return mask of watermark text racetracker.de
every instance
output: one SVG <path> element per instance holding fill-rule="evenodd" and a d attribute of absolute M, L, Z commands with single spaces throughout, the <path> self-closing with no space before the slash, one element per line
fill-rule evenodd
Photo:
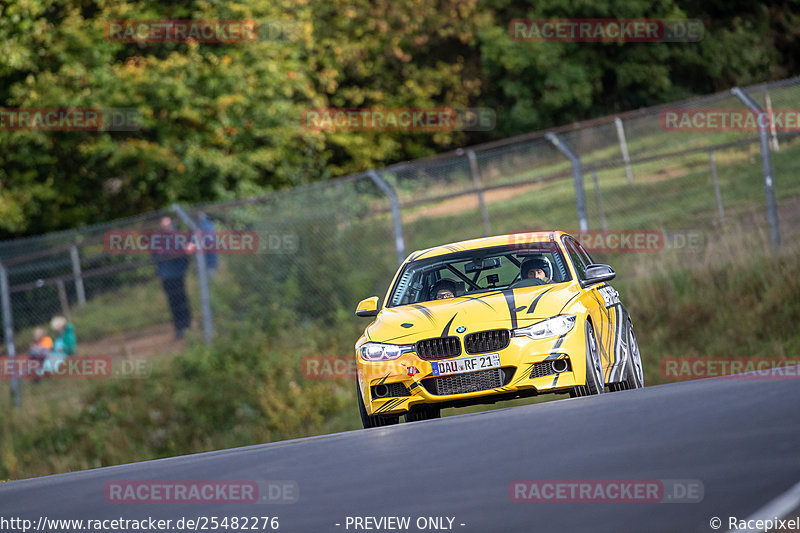
<path fill-rule="evenodd" d="M 654 253 L 668 250 L 679 251 L 697 251 L 705 245 L 705 232 L 696 230 L 621 229 L 623 230 L 570 230 L 566 232 L 575 237 L 589 253 Z M 527 249 L 538 246 L 536 242 L 532 242 L 533 234 L 529 232 L 517 232 L 513 237 L 512 249 Z M 540 244 L 546 246 L 546 241 Z"/>
<path fill-rule="evenodd" d="M 577 502 L 592 503 L 699 503 L 704 498 L 704 485 L 699 479 L 552 479 L 542 480 L 535 479 L 531 480 L 513 480 L 509 486 L 509 497 L 515 503 L 573 503 Z"/>
<path fill-rule="evenodd" d="M 168 19 L 142 20 L 124 19 L 108 21 L 105 25 L 104 34 L 107 41 L 122 43 L 182 43 L 191 41 L 201 43 L 241 43 L 289 41 L 298 39 L 304 32 L 304 25 L 299 21 L 276 19 L 257 20 L 249 19 L 216 19 L 212 20 Z"/>
<path fill-rule="evenodd" d="M 12 107 L 0 108 L 0 131 L 135 131 L 140 129 L 140 114 L 136 108 L 89 108 L 67 107 Z"/>
<path fill-rule="evenodd" d="M 660 372 L 663 379 L 670 381 L 680 381 L 697 379 L 712 378 L 746 380 L 800 380 L 800 359 L 791 359 L 776 357 L 693 357 L 689 356 L 673 357 L 668 356 L 661 359 L 660 364 Z"/>
<path fill-rule="evenodd" d="M 314 355 L 301 357 L 301 373 L 305 378 L 314 379 L 351 379 L 357 377 L 357 365 L 356 360 L 353 356 L 321 355 Z M 384 370 L 391 371 L 395 370 L 395 362 L 392 362 L 391 367 Z M 390 366 L 387 362 L 378 362 L 377 365 L 384 364 Z"/>
<path fill-rule="evenodd" d="M 358 368 L 356 359 L 352 356 L 330 355 L 314 355 L 301 357 L 301 374 L 308 379 L 345 379 L 350 380 L 358 376 Z M 394 375 L 406 375 L 410 377 L 418 375 L 421 371 L 417 367 L 402 360 L 392 360 L 388 361 L 369 361 L 371 371 L 378 373 L 388 373 Z"/>
<path fill-rule="evenodd" d="M 299 500 L 300 492 L 298 482 L 291 480 L 115 480 L 104 483 L 103 492 L 105 501 L 110 504 L 141 504 L 145 505 L 162 504 L 293 504 Z"/>
<path fill-rule="evenodd" d="M 188 254 L 199 253 L 244 254 L 277 253 L 293 253 L 299 250 L 299 239 L 296 233 L 276 233 L 238 230 L 216 231 L 111 230 L 104 234 L 104 250 L 110 254 Z"/>
<path fill-rule="evenodd" d="M 633 43 L 676 42 L 697 42 L 703 39 L 704 27 L 700 19 L 578 19 L 566 18 L 564 19 L 513 19 L 509 24 L 509 35 L 512 40 L 524 42 L 581 42 L 585 43 L 602 42 L 629 42 Z"/>
<path fill-rule="evenodd" d="M 762 130 L 780 133 L 792 133 L 800 131 L 800 109 L 770 109 L 757 114 L 748 109 L 734 108 L 708 108 L 704 109 L 665 109 L 660 112 L 659 117 L 661 130 L 672 132 L 757 132 Z"/>
<path fill-rule="evenodd" d="M 392 131 L 415 132 L 457 131 L 488 131 L 494 129 L 496 122 L 496 113 L 491 108 L 476 108 L 458 109 L 447 107 L 439 108 L 312 108 L 303 110 L 301 114 L 301 124 L 304 129 L 315 131 Z"/>
<path fill-rule="evenodd" d="M 144 378 L 149 376 L 152 370 L 152 363 L 148 360 L 143 358 L 119 359 L 99 355 L 83 356 L 74 355 L 70 356 L 50 356 L 42 360 L 25 356 L 10 357 L 6 356 L 0 357 L 0 379 L 15 379 L 34 378 L 57 379 L 96 379 L 119 378 Z"/>

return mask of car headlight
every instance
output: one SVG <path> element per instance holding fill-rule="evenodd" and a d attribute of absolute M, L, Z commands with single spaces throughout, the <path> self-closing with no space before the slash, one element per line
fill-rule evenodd
<path fill-rule="evenodd" d="M 397 345 L 368 342 L 360 347 L 360 353 L 363 360 L 370 361 L 380 361 L 397 359 L 403 354 L 414 350 L 413 345 Z"/>
<path fill-rule="evenodd" d="M 571 330 L 575 326 L 576 316 L 572 315 L 559 315 L 537 323 L 527 327 L 513 330 L 514 336 L 518 337 L 525 336 L 534 339 L 542 339 L 551 337 L 562 336 Z"/>

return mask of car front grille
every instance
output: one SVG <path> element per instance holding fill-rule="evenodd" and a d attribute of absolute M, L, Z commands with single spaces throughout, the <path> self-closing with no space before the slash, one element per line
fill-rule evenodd
<path fill-rule="evenodd" d="M 416 353 L 421 359 L 430 360 L 435 360 L 459 356 L 461 352 L 461 347 L 459 338 L 454 336 L 438 337 L 421 340 L 416 343 Z"/>
<path fill-rule="evenodd" d="M 498 368 L 434 378 L 428 378 L 421 381 L 422 384 L 429 393 L 435 395 L 444 395 L 459 394 L 482 391 L 501 387 L 508 383 L 513 375 L 515 369 L 512 367 L 507 368 Z"/>
<path fill-rule="evenodd" d="M 466 335 L 464 341 L 465 350 L 467 354 L 481 354 L 501 350 L 508 346 L 510 341 L 510 331 L 506 329 L 497 329 L 477 332 Z"/>

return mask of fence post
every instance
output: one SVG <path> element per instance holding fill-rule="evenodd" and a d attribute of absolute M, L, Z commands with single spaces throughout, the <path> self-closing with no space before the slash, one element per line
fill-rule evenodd
<path fill-rule="evenodd" d="M 15 368 L 13 361 L 16 355 L 14 340 L 13 320 L 7 271 L 0 261 L 0 308 L 2 309 L 4 333 L 8 356 L 12 360 L 11 367 Z M 19 408 L 21 405 L 19 382 L 18 378 L 14 377 L 10 379 L 10 385 L 12 400 L 15 407 Z"/>
<path fill-rule="evenodd" d="M 195 255 L 198 272 L 198 280 L 201 299 L 201 306 L 203 318 L 203 326 L 205 341 L 206 345 L 211 345 L 213 337 L 213 324 L 210 300 L 209 282 L 204 250 L 200 245 L 198 251 Z M 172 208 L 182 221 L 188 225 L 192 231 L 199 231 L 199 227 L 183 209 L 179 204 L 173 204 Z"/>
<path fill-rule="evenodd" d="M 717 204 L 720 218 L 720 222 L 724 222 L 725 217 L 724 212 L 719 185 L 713 150 L 708 151 L 710 161 L 710 165 Z"/>
<path fill-rule="evenodd" d="M 583 175 L 581 162 L 579 157 L 575 154 L 553 133 L 549 133 L 544 137 L 549 141 L 571 161 L 572 165 L 573 177 L 576 202 L 576 206 L 579 222 L 579 231 L 584 232 L 588 230 L 588 219 L 587 215 L 585 194 L 583 182 Z"/>
<path fill-rule="evenodd" d="M 759 126 L 760 149 L 762 161 L 762 170 L 764 177 L 767 208 L 767 216 L 770 227 L 770 237 L 773 251 L 777 251 L 780 246 L 780 240 L 779 221 L 774 186 L 768 128 L 762 125 L 761 117 L 765 115 L 768 121 L 772 120 L 751 98 L 738 87 L 734 87 L 730 91 L 741 100 L 751 111 L 757 115 L 757 122 Z"/>
<path fill-rule="evenodd" d="M 64 281 L 61 278 L 56 281 L 57 290 L 62 313 L 67 319 L 71 320 L 69 305 Z"/>
<path fill-rule="evenodd" d="M 405 260 L 405 247 L 399 201 L 396 193 L 389 183 L 384 180 L 375 170 L 370 169 L 366 173 L 372 180 L 389 198 L 393 222 L 393 228 L 398 262 L 398 266 Z"/>
<path fill-rule="evenodd" d="M 491 229 L 489 216 L 487 207 L 485 202 L 483 189 L 476 155 L 472 149 L 468 149 L 466 152 L 469 161 L 470 171 L 474 185 L 477 191 L 478 202 L 481 210 L 484 228 L 484 232 L 487 237 L 491 235 Z"/>
<path fill-rule="evenodd" d="M 770 133 L 771 137 L 772 145 L 775 151 L 779 151 L 779 143 L 778 141 L 775 123 L 773 120 L 770 120 Z M 770 117 L 774 116 L 772 112 L 771 98 L 768 92 L 765 87 L 764 92 L 764 96 L 765 100 L 766 110 Z"/>
<path fill-rule="evenodd" d="M 630 160 L 622 120 L 615 116 L 615 124 L 618 138 L 622 154 L 626 169 L 627 182 L 631 184 L 633 180 L 632 171 L 630 164 Z"/>
<path fill-rule="evenodd" d="M 595 169 L 591 171 L 594 187 L 597 205 L 598 205 L 599 214 L 601 221 L 601 226 L 603 231 L 607 231 L 607 223 L 603 206 L 602 201 L 601 192 L 599 186 L 597 173 Z"/>
<path fill-rule="evenodd" d="M 80 264 L 80 260 L 77 247 L 73 244 L 70 248 L 70 254 L 72 262 L 74 280 L 76 289 L 77 302 L 80 306 L 86 303 L 84 284 L 82 278 L 82 273 Z"/>

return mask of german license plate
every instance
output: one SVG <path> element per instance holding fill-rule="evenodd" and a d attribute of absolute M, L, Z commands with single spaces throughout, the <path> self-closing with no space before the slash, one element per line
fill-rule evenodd
<path fill-rule="evenodd" d="M 435 361 L 431 363 L 434 376 L 448 375 L 482 370 L 494 368 L 499 368 L 501 364 L 499 353 L 490 354 L 465 358 L 446 361 Z"/>

